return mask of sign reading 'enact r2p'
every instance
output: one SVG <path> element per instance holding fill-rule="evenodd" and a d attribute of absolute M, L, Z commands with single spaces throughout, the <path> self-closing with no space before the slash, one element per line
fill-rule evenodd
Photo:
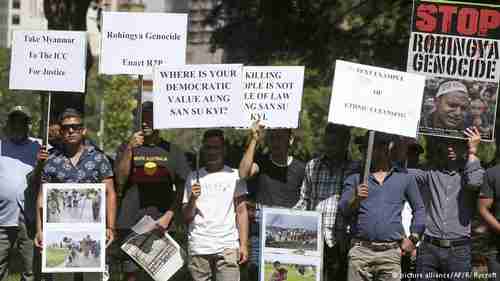
<path fill-rule="evenodd" d="M 144 75 L 153 73 L 153 67 L 164 65 L 181 65 L 185 64 L 186 55 L 187 33 L 187 14 L 161 13 L 137 13 L 115 12 L 104 12 L 102 20 L 101 57 L 98 71 L 102 74 L 135 74 Z"/>

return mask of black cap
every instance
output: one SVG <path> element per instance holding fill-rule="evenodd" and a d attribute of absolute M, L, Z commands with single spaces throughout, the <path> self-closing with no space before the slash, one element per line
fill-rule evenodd
<path fill-rule="evenodd" d="M 26 107 L 22 106 L 16 106 L 12 108 L 11 109 L 8 114 L 8 119 L 10 119 L 16 116 L 21 116 L 26 118 L 24 119 L 28 122 L 32 121 L 31 120 L 31 116 L 30 113 Z"/>

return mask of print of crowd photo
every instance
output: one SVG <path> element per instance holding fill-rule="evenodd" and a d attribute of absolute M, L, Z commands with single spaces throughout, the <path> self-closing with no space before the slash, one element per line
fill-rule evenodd
<path fill-rule="evenodd" d="M 261 267 L 261 276 L 259 280 L 266 281 L 317 281 L 321 280 L 321 259 L 304 259 L 304 257 L 296 256 L 289 256 L 277 254 L 265 254 L 263 257 Z"/>
<path fill-rule="evenodd" d="M 419 133 L 431 135 L 455 138 L 464 138 L 463 130 L 466 128 L 474 126 L 478 128 L 481 134 L 482 139 L 488 141 L 492 141 L 494 132 L 497 101 L 498 83 L 476 81 L 472 80 L 456 79 L 436 77 L 427 77 L 422 105 L 421 119 L 419 126 Z"/>
<path fill-rule="evenodd" d="M 103 205 L 104 204 L 103 197 L 99 189 L 93 188 L 76 189 L 72 188 L 68 189 L 52 188 L 47 192 L 47 223 L 102 223 L 104 210 Z"/>
<path fill-rule="evenodd" d="M 105 242 L 105 184 L 75 184 L 69 183 L 67 184 L 43 184 L 43 230 L 43 243 L 45 248 L 42 252 L 42 272 L 104 272 Z"/>
<path fill-rule="evenodd" d="M 45 249 L 43 252 L 43 264 L 46 272 L 96 272 L 101 271 L 104 267 L 104 256 L 103 249 L 105 246 L 103 239 L 103 234 L 99 231 L 49 231 L 45 237 Z"/>
<path fill-rule="evenodd" d="M 317 241 L 322 241 L 320 237 L 321 235 L 321 216 L 312 213 L 301 211 L 295 211 L 292 213 L 287 213 L 277 209 L 268 208 L 264 215 L 263 221 L 265 230 L 263 234 L 264 246 L 267 249 L 272 249 L 276 252 L 286 253 L 300 255 L 314 255 L 320 251 L 320 243 Z"/>

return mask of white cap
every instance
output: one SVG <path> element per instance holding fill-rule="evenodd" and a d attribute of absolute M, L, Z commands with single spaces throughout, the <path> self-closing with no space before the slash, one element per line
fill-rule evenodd
<path fill-rule="evenodd" d="M 458 81 L 448 81 L 446 82 L 441 84 L 436 95 L 436 98 L 449 93 L 454 92 L 462 92 L 466 95 L 468 93 L 467 88 L 464 84 Z"/>

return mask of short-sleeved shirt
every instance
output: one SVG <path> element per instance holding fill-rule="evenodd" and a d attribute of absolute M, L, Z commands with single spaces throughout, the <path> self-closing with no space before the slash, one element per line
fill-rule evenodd
<path fill-rule="evenodd" d="M 190 255 L 198 255 L 217 254 L 221 253 L 226 249 L 234 249 L 239 248 L 239 239 L 238 230 L 236 224 L 236 215 L 234 203 L 234 199 L 247 194 L 246 182 L 239 178 L 238 171 L 227 166 L 224 166 L 223 170 L 209 174 L 205 168 L 199 169 L 199 178 L 201 189 L 201 193 L 196 202 L 197 212 L 193 221 L 189 224 L 188 237 L 188 247 Z M 196 172 L 192 172 L 186 181 L 183 202 L 185 204 L 189 202 L 191 191 L 191 187 L 196 181 Z"/>
<path fill-rule="evenodd" d="M 42 181 L 49 183 L 100 183 L 105 179 L 113 176 L 113 172 L 112 167 L 108 159 L 104 153 L 98 150 L 93 145 L 85 145 L 83 151 L 77 164 L 73 165 L 68 157 L 61 150 L 55 150 L 53 154 L 50 155 L 42 172 Z"/>
<path fill-rule="evenodd" d="M 29 205 L 34 205 L 35 197 L 26 198 L 25 194 L 28 186 L 26 177 L 33 169 L 36 163 L 36 156 L 40 148 L 40 141 L 29 138 L 21 143 L 14 143 L 7 139 L 0 141 L 0 226 L 18 226 L 20 211 L 24 210 L 26 200 L 30 200 Z M 25 219 L 32 221 L 35 216 L 27 217 L 25 211 Z"/>
<path fill-rule="evenodd" d="M 486 171 L 486 175 L 483 183 L 480 189 L 480 197 L 485 198 L 493 199 L 493 205 L 492 211 L 496 219 L 500 221 L 500 165 L 497 165 L 491 168 Z M 500 248 L 500 239 L 497 234 L 492 234 L 492 238 L 494 237 L 497 244 Z"/>
<path fill-rule="evenodd" d="M 129 184 L 133 185 L 137 185 L 138 189 L 140 209 L 152 206 L 156 207 L 161 211 L 165 211 L 170 208 L 174 204 L 176 197 L 173 187 L 175 182 L 176 176 L 185 179 L 190 170 L 184 155 L 181 150 L 172 144 L 162 140 L 158 145 L 144 145 L 133 149 L 132 158 L 132 170 L 129 177 Z"/>

